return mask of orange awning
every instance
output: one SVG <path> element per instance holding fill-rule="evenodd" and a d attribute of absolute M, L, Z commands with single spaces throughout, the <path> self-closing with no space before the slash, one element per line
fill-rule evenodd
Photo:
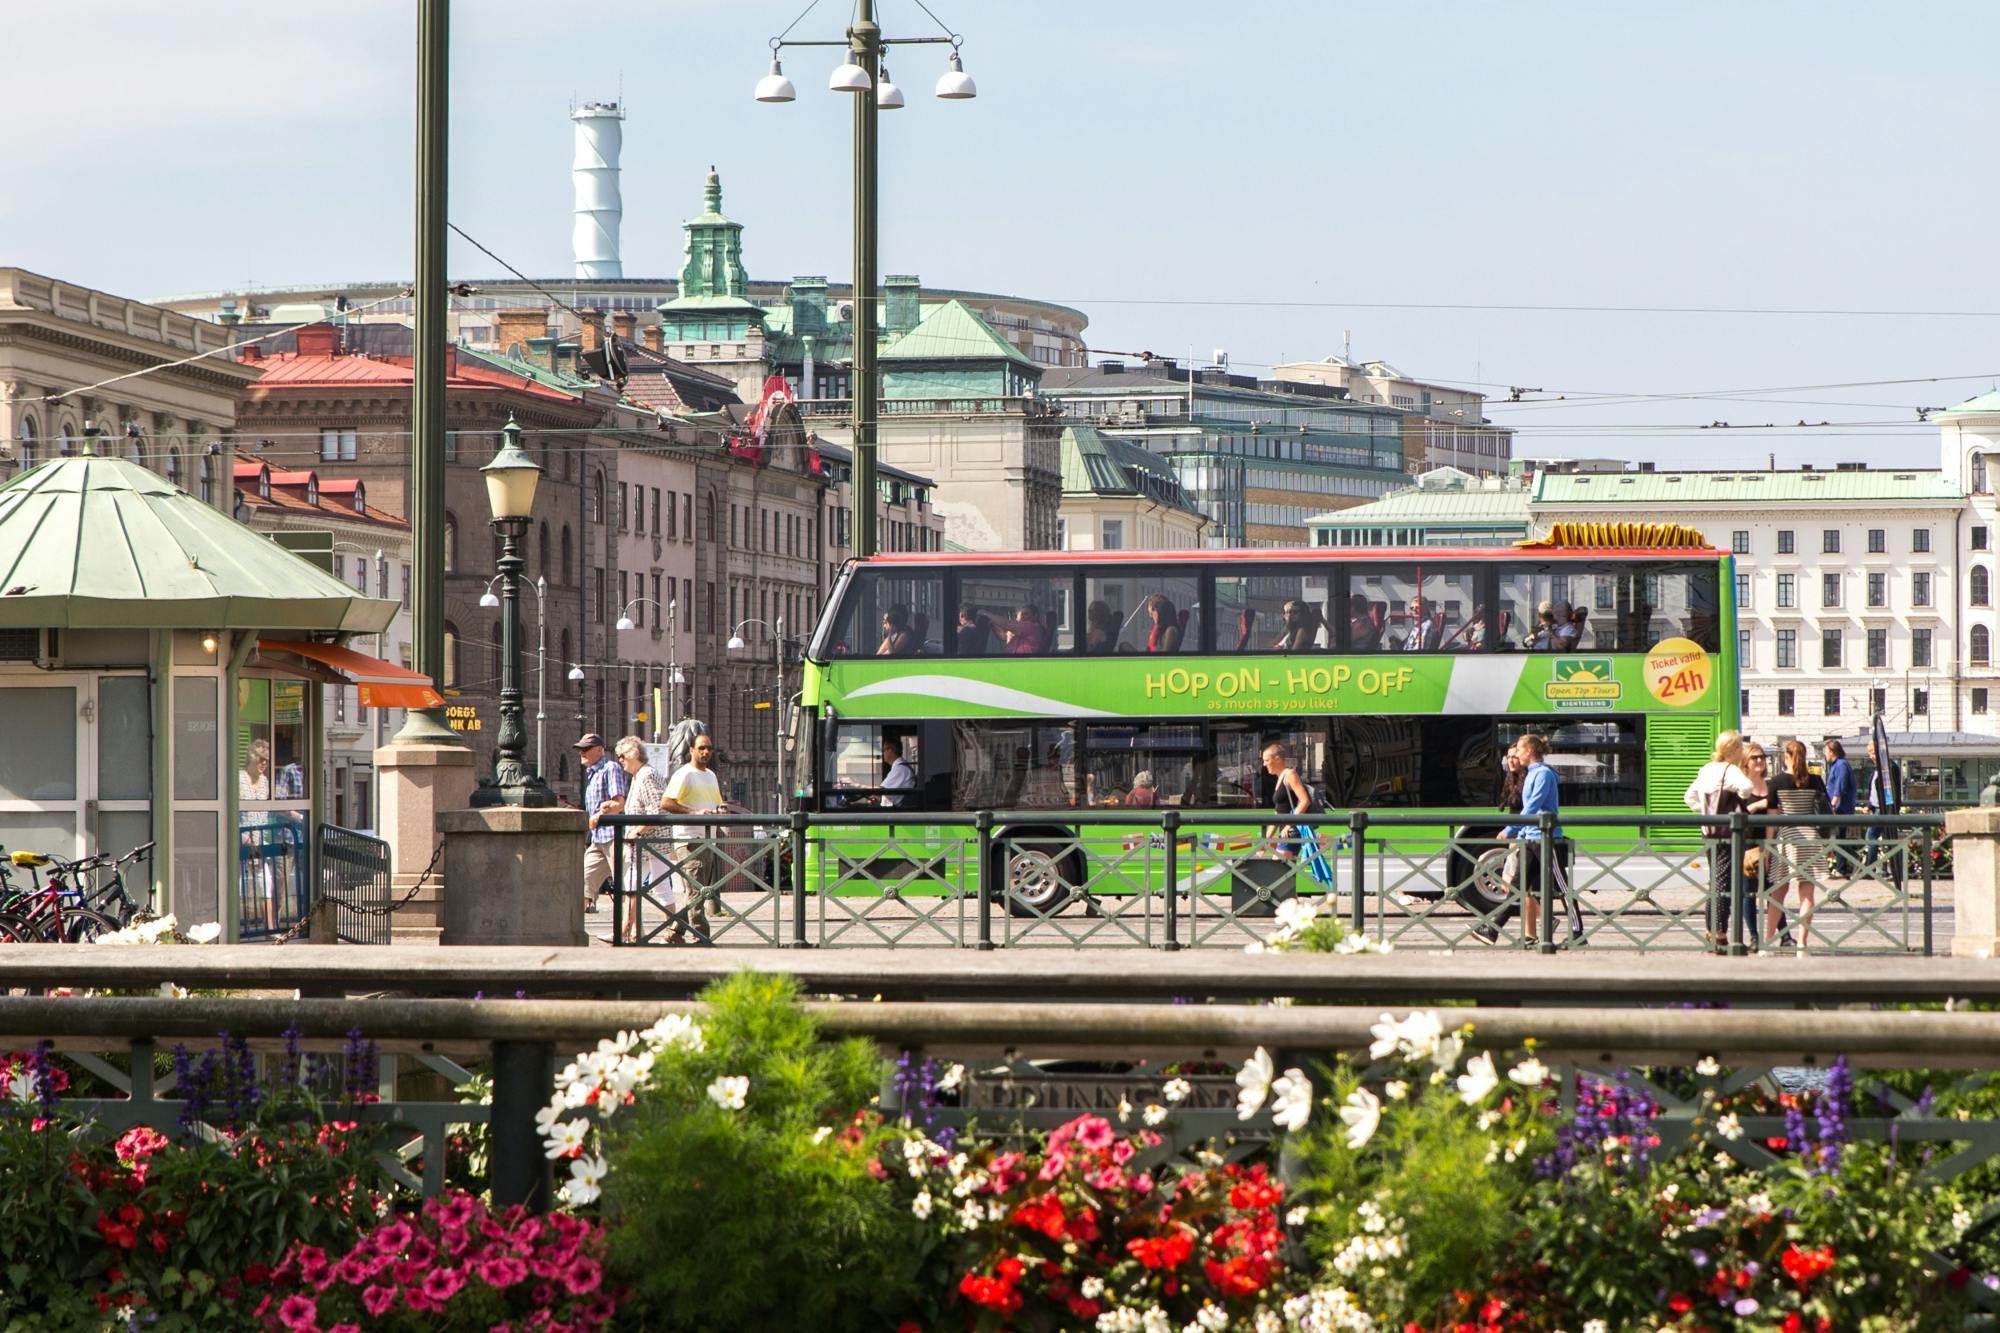
<path fill-rule="evenodd" d="M 426 675 L 351 649 L 321 642 L 260 639 L 260 651 L 285 653 L 324 666 L 356 687 L 361 707 L 429 708 L 443 706 L 444 701 Z"/>

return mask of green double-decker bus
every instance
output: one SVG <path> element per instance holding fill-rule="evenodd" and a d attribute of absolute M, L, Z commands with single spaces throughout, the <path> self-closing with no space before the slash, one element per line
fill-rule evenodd
<path fill-rule="evenodd" d="M 1242 815 L 1273 809 L 1273 784 L 1260 755 L 1275 740 L 1330 809 L 1432 816 L 1441 840 L 1466 827 L 1494 828 L 1501 753 L 1523 732 L 1546 734 L 1567 811 L 1685 814 L 1681 796 L 1721 730 L 1738 726 L 1732 560 L 1689 531 L 1647 527 L 1621 547 L 1619 529 L 1597 526 L 1523 547 L 884 555 L 847 564 L 808 650 L 802 698 L 801 790 L 810 809 L 907 813 L 908 824 L 816 827 L 807 851 L 814 861 L 871 866 L 870 880 L 899 865 L 967 866 L 960 876 L 996 874 L 964 853 L 971 829 L 926 825 L 928 812 L 1007 811 L 995 856 L 1045 848 L 1041 875 L 1006 874 L 1015 907 L 1038 911 L 1096 879 L 1093 849 L 1132 845 L 1101 812 L 1131 812 L 1131 837 L 1158 829 L 1162 810 L 1179 809 L 1184 838 L 1202 839 L 1202 813 L 1238 816 L 1215 839 L 1255 836 Z M 1593 828 L 1592 839 L 1664 851 L 1688 847 L 1691 830 L 1645 834 Z M 814 881 L 829 891 L 872 891 L 819 873 Z M 1084 836 L 1064 816 L 1099 811 Z"/>

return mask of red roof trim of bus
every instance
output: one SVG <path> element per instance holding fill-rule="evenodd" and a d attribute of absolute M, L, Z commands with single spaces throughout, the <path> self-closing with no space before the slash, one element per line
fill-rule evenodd
<path fill-rule="evenodd" d="M 941 552 L 894 552 L 856 560 L 863 565 L 956 565 L 1000 562 L 1009 564 L 1182 563 L 1296 563 L 1303 560 L 1333 563 L 1346 560 L 1438 560 L 1507 558 L 1524 562 L 1589 558 L 1658 559 L 1714 559 L 1731 553 L 1719 549 L 1682 547 L 1660 548 L 1620 547 L 1488 547 L 1342 548 L 1338 547 L 1089 551 Z"/>

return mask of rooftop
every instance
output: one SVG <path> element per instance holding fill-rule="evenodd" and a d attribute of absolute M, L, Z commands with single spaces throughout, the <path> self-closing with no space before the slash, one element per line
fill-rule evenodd
<path fill-rule="evenodd" d="M 1864 501 L 1909 501 L 1953 505 L 1963 500 L 1963 491 L 1938 470 L 1890 470 L 1858 469 L 1833 471 L 1645 472 L 1566 474 L 1543 472 L 1536 476 L 1533 497 L 1534 504 L 1675 504 L 1685 506 L 1728 504 L 1819 504 Z"/>
<path fill-rule="evenodd" d="M 1313 516 L 1306 521 L 1313 527 L 1379 526 L 1384 523 L 1419 523 L 1427 521 L 1482 522 L 1525 529 L 1529 521 L 1529 492 L 1522 487 L 1486 489 L 1475 486 L 1463 488 L 1408 487 L 1366 504 Z"/>
<path fill-rule="evenodd" d="M 983 319 L 957 299 L 927 308 L 917 324 L 881 350 L 880 359 L 884 363 L 921 360 L 1008 360 L 1040 373 L 1044 369 L 1004 339 Z"/>
<path fill-rule="evenodd" d="M 1138 497 L 1206 518 L 1206 513 L 1193 502 L 1181 485 L 1173 467 L 1165 459 L 1136 444 L 1103 435 L 1090 425 L 1066 426 L 1060 439 L 1063 494 Z"/>
<path fill-rule="evenodd" d="M 252 395 L 274 388 L 307 388 L 369 385 L 387 388 L 413 385 L 411 358 L 349 354 L 340 350 L 339 331 L 329 326 L 310 326 L 297 331 L 299 351 L 243 358 L 264 372 L 249 388 Z M 558 381 L 574 379 L 505 358 L 454 346 L 447 349 L 447 375 L 450 388 L 462 390 L 510 390 L 553 401 L 573 402 L 580 391 L 557 387 Z M 578 387 L 590 382 L 575 380 Z"/>

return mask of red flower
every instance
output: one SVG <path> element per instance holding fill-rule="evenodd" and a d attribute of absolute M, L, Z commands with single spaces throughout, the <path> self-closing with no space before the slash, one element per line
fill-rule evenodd
<path fill-rule="evenodd" d="M 1225 1262 L 1211 1259 L 1205 1262 L 1204 1269 L 1212 1285 L 1226 1298 L 1252 1295 L 1263 1289 L 1269 1279 L 1271 1266 L 1267 1259 L 1238 1254 Z"/>
<path fill-rule="evenodd" d="M 1831 1269 L 1835 1262 L 1835 1252 L 1831 1246 L 1823 1246 L 1817 1250 L 1802 1250 L 1795 1244 L 1790 1244 L 1781 1257 L 1781 1265 L 1785 1273 L 1802 1287 Z"/>
<path fill-rule="evenodd" d="M 1188 1228 L 1177 1225 L 1159 1237 L 1138 1237 L 1127 1242 L 1127 1251 L 1149 1269 L 1174 1269 L 1189 1258 L 1193 1252 L 1194 1236 Z"/>
<path fill-rule="evenodd" d="M 1008 1313 L 1018 1310 L 1023 1300 L 1014 1289 L 1014 1282 L 1004 1277 L 989 1277 L 968 1271 L 959 1284 L 959 1291 L 974 1304 Z"/>
<path fill-rule="evenodd" d="M 133 1226 L 116 1220 L 101 1212 L 96 1219 L 95 1226 L 107 1245 L 125 1249 L 135 1248 L 138 1242 L 137 1230 Z"/>
<path fill-rule="evenodd" d="M 1038 1232 L 1054 1240 L 1064 1240 L 1067 1228 L 1067 1218 L 1060 1198 L 1054 1192 L 1030 1197 L 1017 1207 L 1009 1219 L 1013 1223 Z"/>
<path fill-rule="evenodd" d="M 1798 1313 L 1795 1311 L 1787 1313 L 1780 1327 L 1781 1333 L 1803 1333 L 1804 1327 L 1804 1321 Z"/>
<path fill-rule="evenodd" d="M 1694 1302 L 1690 1297 L 1680 1293 L 1673 1293 L 1668 1300 L 1669 1309 L 1676 1315 L 1682 1315 L 1688 1313 L 1693 1308 Z"/>

